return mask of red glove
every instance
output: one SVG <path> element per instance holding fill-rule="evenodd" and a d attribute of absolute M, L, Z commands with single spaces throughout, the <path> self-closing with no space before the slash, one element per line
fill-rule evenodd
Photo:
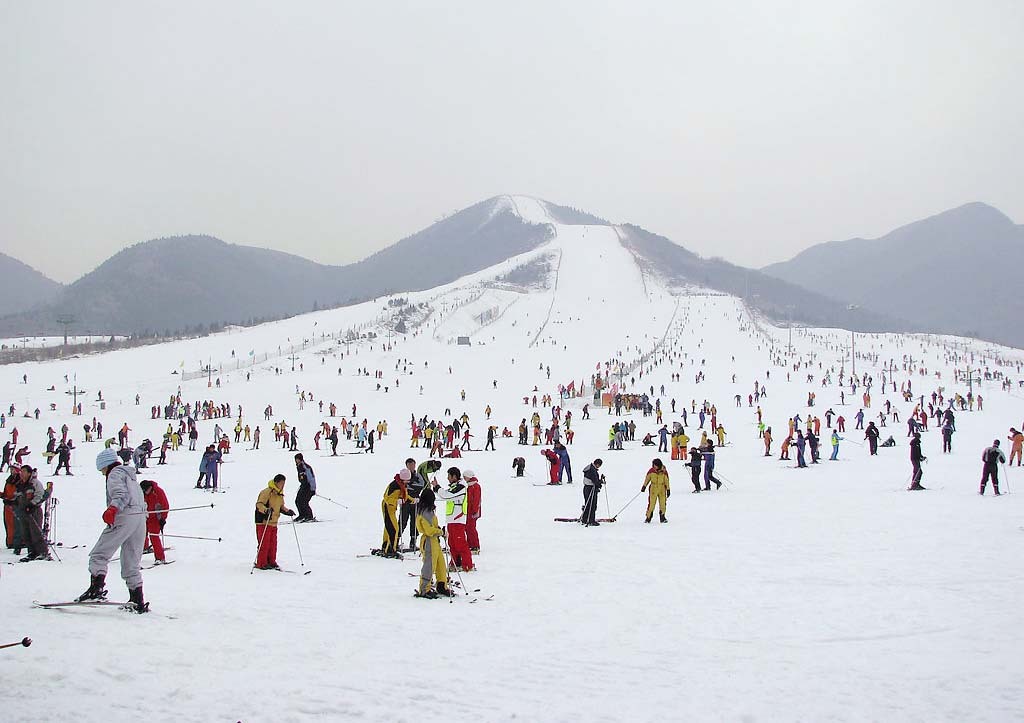
<path fill-rule="evenodd" d="M 102 515 L 102 520 L 108 525 L 112 526 L 114 524 L 116 513 L 117 515 L 118 510 L 115 506 L 111 505 L 106 509 Z"/>

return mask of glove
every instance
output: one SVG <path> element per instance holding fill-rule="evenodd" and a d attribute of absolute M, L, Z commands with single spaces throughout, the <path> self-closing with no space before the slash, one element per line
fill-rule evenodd
<path fill-rule="evenodd" d="M 113 526 L 118 509 L 115 506 L 111 505 L 103 512 L 102 516 L 102 520 L 109 526 Z"/>
<path fill-rule="evenodd" d="M 292 510 L 283 510 L 282 513 L 283 514 L 290 517 L 294 517 L 296 513 Z"/>
<path fill-rule="evenodd" d="M 161 532 L 163 531 L 166 521 L 165 519 L 161 519 L 160 521 L 159 519 L 159 527 Z"/>
<path fill-rule="evenodd" d="M 640 491 L 642 492 L 646 490 L 645 486 L 644 488 L 643 486 Z"/>
<path fill-rule="evenodd" d="M 666 493 L 666 498 L 669 498 L 671 495 L 671 490 L 667 490 Z"/>
<path fill-rule="evenodd" d="M 314 497 L 316 496 L 316 494 L 315 490 L 313 491 L 311 491 L 311 496 Z"/>

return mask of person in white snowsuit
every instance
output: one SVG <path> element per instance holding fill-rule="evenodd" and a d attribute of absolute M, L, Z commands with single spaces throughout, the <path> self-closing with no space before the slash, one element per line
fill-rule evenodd
<path fill-rule="evenodd" d="M 113 449 L 103 449 L 96 458 L 96 468 L 106 477 L 106 497 L 107 507 L 102 516 L 107 526 L 92 549 L 89 556 L 90 587 L 77 599 L 81 601 L 100 600 L 106 598 L 105 579 L 110 561 L 116 551 L 120 550 L 121 574 L 129 590 L 129 599 L 137 612 L 148 612 L 148 604 L 144 603 L 141 570 L 141 558 L 146 536 L 146 518 L 147 508 L 141 488 L 137 481 L 135 469 L 122 464 Z"/>

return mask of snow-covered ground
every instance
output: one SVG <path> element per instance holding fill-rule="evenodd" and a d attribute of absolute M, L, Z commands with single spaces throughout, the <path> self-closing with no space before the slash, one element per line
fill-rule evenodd
<path fill-rule="evenodd" d="M 309 720 L 835 720 L 1006 721 L 1022 717 L 1020 602 L 1024 581 L 1013 563 L 1023 538 L 1018 469 L 1010 471 L 1009 495 L 978 497 L 981 449 L 1022 421 L 1022 391 L 983 381 L 984 411 L 958 413 L 953 455 L 943 455 L 934 425 L 924 436 L 926 493 L 905 492 L 910 472 L 905 423 L 889 424 L 898 446 L 870 457 L 853 425 L 861 390 L 840 405 L 839 367 L 850 369 L 847 331 L 794 329 L 792 363 L 811 362 L 798 372 L 772 363 L 788 344 L 788 331 L 749 317 L 738 299 L 714 295 L 676 294 L 641 275 L 610 227 L 559 226 L 547 246 L 443 288 L 405 296 L 433 311 L 416 333 L 395 336 L 385 351 L 390 313 L 383 300 L 193 340 L 56 362 L 0 367 L 0 406 L 17 406 L 2 435 L 16 425 L 38 464 L 47 426 L 69 425 L 77 445 L 73 478 L 52 478 L 59 500 L 59 562 L 3 565 L 0 610 L 7 643 L 30 635 L 33 646 L 2 651 L 8 681 L 25 681 L 27 694 L 6 696 L 6 720 L 296 721 Z M 540 449 L 499 438 L 497 452 L 471 452 L 453 464 L 476 471 L 484 490 L 479 571 L 463 576 L 472 592 L 449 603 L 412 598 L 419 561 L 356 557 L 381 544 L 381 493 L 408 455 L 424 460 L 426 450 L 409 448 L 409 416 L 470 415 L 475 448 L 483 447 L 486 405 L 493 407 L 492 424 L 513 429 L 534 411 L 521 398 L 584 380 L 610 360 L 628 363 L 657 348 L 650 364 L 622 375 L 628 391 L 656 390 L 670 424 L 669 404 L 715 403 L 731 444 L 717 456 L 723 490 L 691 495 L 688 468 L 639 445 L 655 421 L 634 413 L 638 437 L 621 452 L 607 452 L 608 410 L 593 407 L 591 421 L 581 420 L 582 399 L 572 400 L 576 484 L 549 488 Z M 235 444 L 221 475 L 228 492 L 212 496 L 193 488 L 200 453 L 181 450 L 139 476 L 159 480 L 175 507 L 215 502 L 214 509 L 172 513 L 166 533 L 224 538 L 222 542 L 169 539 L 176 564 L 143 573 L 153 615 L 135 616 L 113 609 L 35 610 L 32 600 L 68 600 L 87 587 L 87 551 L 103 527 L 103 483 L 91 464 L 100 444 L 82 444 L 82 424 L 97 416 L 109 437 L 126 421 L 135 440 L 158 439 L 168 423 L 148 417 L 181 386 L 182 397 L 243 405 L 244 423 L 263 428 L 262 450 Z M 1021 353 L 960 339 L 857 334 L 857 373 L 874 375 L 872 415 L 889 399 L 905 420 L 913 405 L 880 385 L 883 366 L 895 362 L 897 386 L 912 378 L 915 394 L 967 392 L 952 380 L 953 367 L 999 370 L 1018 380 L 1018 367 L 996 367 L 992 354 L 1020 361 Z M 277 447 L 262 412 L 267 404 L 298 433 L 322 493 L 348 508 L 313 498 L 320 524 L 281 527 L 279 561 L 296 574 L 250 571 L 256 545 L 252 513 L 256 495 L 277 471 L 289 475 L 288 502 L 296 491 L 292 454 Z M 838 460 L 802 469 L 764 454 L 748 395 L 758 381 L 768 389 L 759 403 L 779 445 L 791 415 L 834 410 L 849 420 Z M 612 516 L 634 498 L 655 455 L 666 459 L 673 483 L 666 525 L 643 524 L 645 494 L 625 508 L 615 523 L 589 529 L 551 521 L 580 513 L 582 467 L 601 456 L 609 483 L 599 516 Z M 372 425 L 386 419 L 390 430 L 373 455 L 314 452 L 311 438 L 331 401 Z M 537 255 L 558 257 L 548 291 L 518 294 L 485 283 Z M 221 369 L 219 388 L 172 373 L 209 364 Z M 87 389 L 82 418 L 71 416 L 65 373 Z M 518 196 L 509 202 L 531 221 L 551 223 L 542 204 Z M 338 342 L 349 328 L 379 334 L 375 340 Z M 107 580 L 113 599 L 126 595 L 114 563 Z M 526 456 L 528 480 L 511 477 L 511 458 Z M 281 356 L 230 372 L 251 352 Z M 473 316 L 496 306 L 502 314 L 482 328 Z M 296 388 L 325 401 L 299 410 Z M 201 421 L 201 440 L 212 438 L 214 421 Z M 834 367 L 833 384 L 821 387 L 822 373 Z M 473 335 L 471 347 L 452 343 L 460 335 Z M 40 407 L 39 421 L 21 415 Z"/>

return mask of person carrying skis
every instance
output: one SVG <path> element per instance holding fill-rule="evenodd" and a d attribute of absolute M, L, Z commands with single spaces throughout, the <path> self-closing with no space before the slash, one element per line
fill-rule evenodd
<path fill-rule="evenodd" d="M 924 490 L 925 488 L 920 484 L 923 474 L 921 463 L 926 459 L 921 450 L 921 437 L 919 432 L 915 432 L 910 445 L 910 459 L 912 463 L 912 468 L 911 485 L 907 490 Z"/>
<path fill-rule="evenodd" d="M 583 473 L 585 481 L 583 490 L 584 496 L 584 503 L 580 521 L 585 526 L 597 526 L 601 523 L 596 522 L 596 508 L 601 488 L 605 481 L 604 475 L 599 473 L 603 463 L 602 459 L 598 458 L 584 468 Z"/>
<path fill-rule="evenodd" d="M 107 448 L 100 451 L 96 459 L 96 469 L 105 476 L 106 498 L 107 506 L 101 517 L 107 526 L 90 552 L 89 560 L 90 586 L 76 601 L 101 600 L 106 598 L 105 580 L 110 560 L 116 551 L 120 549 L 121 574 L 129 591 L 129 601 L 133 610 L 138 613 L 149 612 L 149 604 L 144 601 L 141 568 L 141 559 L 146 533 L 146 508 L 142 490 L 137 481 L 135 468 L 122 464 L 114 449 Z"/>
<path fill-rule="evenodd" d="M 402 504 L 400 511 L 399 534 L 399 541 L 408 526 L 410 532 L 410 544 L 403 552 L 414 552 L 418 549 L 417 544 L 416 507 L 418 499 L 427 484 L 426 477 L 417 470 L 415 460 L 408 457 L 405 461 L 405 467 L 410 473 L 410 479 L 407 484 L 407 498 Z M 436 463 L 440 469 L 440 463 L 435 460 L 429 460 L 422 465 L 427 470 L 431 469 L 428 463 Z"/>
<path fill-rule="evenodd" d="M 148 512 L 146 516 L 146 528 L 147 536 L 144 552 L 152 548 L 156 565 L 166 564 L 164 549 L 161 536 L 168 514 L 169 504 L 165 493 L 159 485 L 153 480 L 143 480 L 140 484 Z"/>
<path fill-rule="evenodd" d="M 454 467 L 450 467 L 447 472 L 447 489 L 441 490 L 440 485 L 435 482 L 433 486 L 436 498 L 446 502 L 446 518 L 447 536 L 451 558 L 452 569 L 460 568 L 464 571 L 474 570 L 472 556 L 466 537 L 467 488 L 462 479 L 461 469 Z"/>
<path fill-rule="evenodd" d="M 263 570 L 281 570 L 276 560 L 278 532 L 278 523 L 280 515 L 294 517 L 295 512 L 284 505 L 284 491 L 286 476 L 278 473 L 259 494 L 256 501 L 255 512 L 256 535 L 258 546 L 254 567 Z"/>
<path fill-rule="evenodd" d="M 416 529 L 420 537 L 420 547 L 422 558 L 422 563 L 419 586 L 416 592 L 416 597 L 435 598 L 441 595 L 448 596 L 452 594 L 448 588 L 447 565 L 440 541 L 445 533 L 437 521 L 435 495 L 432 489 L 428 487 L 423 491 L 417 503 L 416 518 Z M 436 576 L 436 591 L 431 588 L 432 582 Z"/>
<path fill-rule="evenodd" d="M 28 542 L 28 556 L 20 558 L 20 562 L 25 562 L 50 559 L 47 547 L 47 542 L 43 533 L 43 506 L 48 496 L 47 492 L 38 478 L 37 471 L 27 464 L 23 464 L 20 468 L 16 487 L 17 493 L 16 504 L 20 507 L 23 530 L 23 536 Z"/>
<path fill-rule="evenodd" d="M 666 515 L 667 500 L 670 496 L 669 476 L 660 458 L 652 459 L 652 465 L 645 477 L 641 492 L 648 491 L 649 496 L 645 523 L 651 523 L 656 503 L 659 509 L 660 522 L 664 523 L 668 522 Z"/>
<path fill-rule="evenodd" d="M 998 464 L 1006 462 L 1006 457 L 999 447 L 1000 443 L 996 438 L 991 446 L 985 449 L 982 454 L 983 468 L 983 475 L 981 480 L 979 494 L 984 495 L 988 480 L 991 479 L 994 493 L 996 496 L 1000 495 L 998 475 Z"/>
<path fill-rule="evenodd" d="M 302 453 L 298 453 L 294 457 L 299 485 L 299 489 L 296 495 L 295 503 L 299 513 L 294 522 L 299 523 L 316 521 L 309 502 L 316 494 L 316 480 L 315 475 L 310 465 L 304 461 Z"/>
<path fill-rule="evenodd" d="M 467 468 L 462 475 L 467 485 L 467 516 L 466 525 L 467 543 L 472 554 L 478 554 L 480 550 L 480 544 L 477 529 L 477 521 L 482 515 L 482 490 L 474 471 Z"/>

